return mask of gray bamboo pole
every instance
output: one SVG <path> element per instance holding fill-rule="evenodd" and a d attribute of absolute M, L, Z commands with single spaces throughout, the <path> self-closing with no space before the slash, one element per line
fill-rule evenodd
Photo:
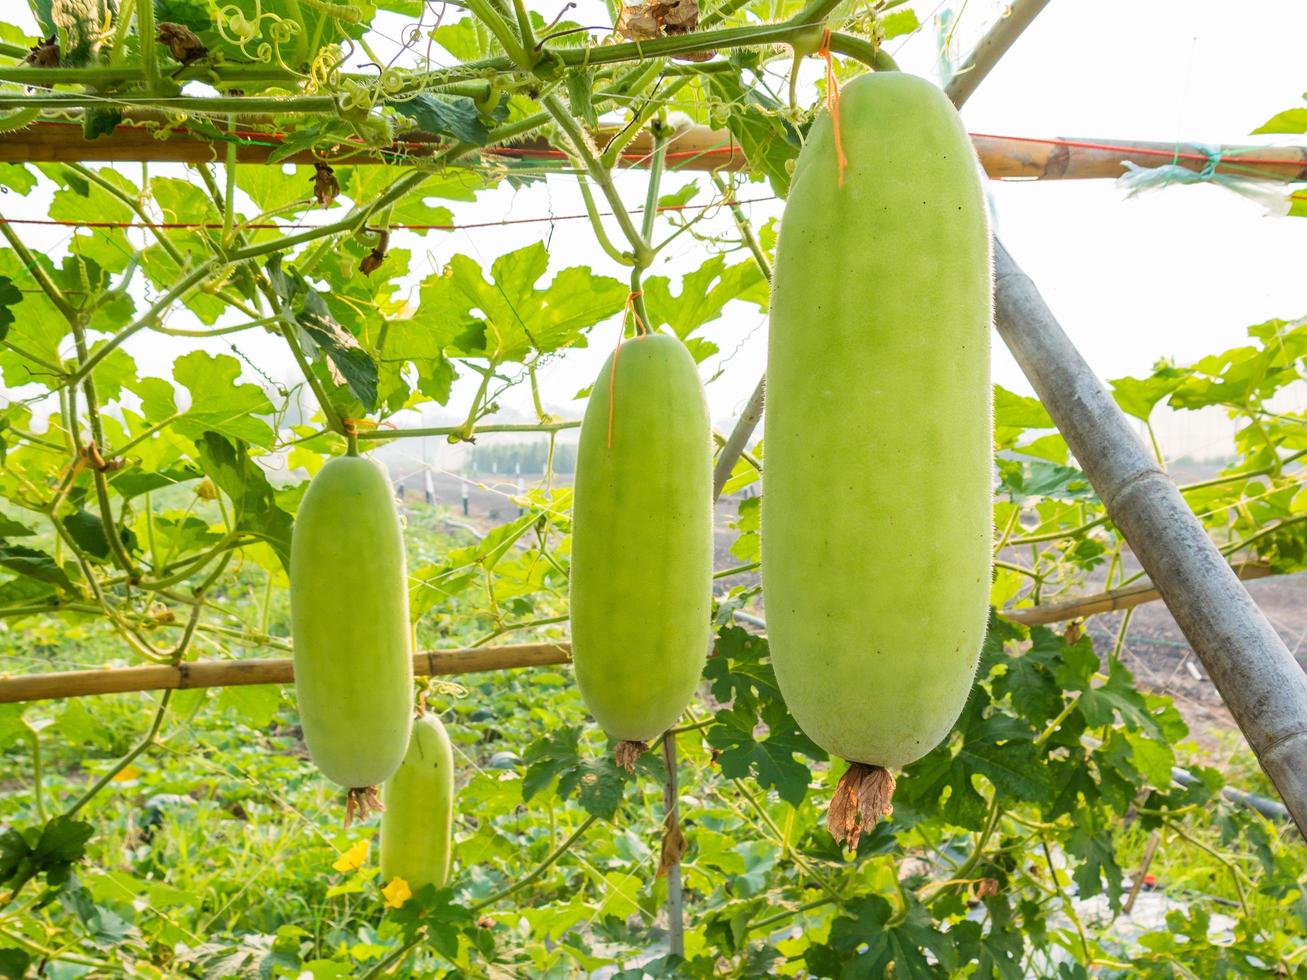
<path fill-rule="evenodd" d="M 1302 832 L 1307 836 L 1307 677 L 1206 533 L 1172 481 L 1160 470 L 1100 381 L 1075 348 L 1033 284 L 998 241 L 995 245 L 997 327 L 1120 531 L 1166 603 Z"/>
<path fill-rule="evenodd" d="M 961 106 L 1026 29 L 1048 4 L 1051 0 L 1014 0 L 959 67 L 945 86 L 945 92 L 956 106 Z"/>

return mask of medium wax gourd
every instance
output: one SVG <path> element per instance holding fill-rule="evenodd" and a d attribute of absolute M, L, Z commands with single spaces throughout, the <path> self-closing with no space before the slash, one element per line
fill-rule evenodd
<path fill-rule="evenodd" d="M 599 372 L 581 425 L 574 496 L 571 578 L 571 636 L 576 678 L 585 703 L 603 729 L 616 740 L 642 743 L 661 735 L 684 711 L 701 676 L 710 637 L 712 553 L 711 434 L 705 398 L 695 361 L 677 337 L 652 333 L 623 342 Z"/>
<path fill-rule="evenodd" d="M 291 544 L 290 589 L 295 686 L 304 738 L 313 761 L 327 777 L 349 789 L 378 786 L 399 767 L 409 741 L 413 693 L 407 582 L 403 537 L 388 475 L 377 463 L 358 457 L 340 457 L 327 462 L 313 479 L 297 513 Z"/>
<path fill-rule="evenodd" d="M 384 785 L 382 792 L 383 811 L 380 832 L 381 867 L 383 884 L 401 877 L 414 893 L 429 883 L 442 887 L 448 880 L 451 858 L 454 791 L 454 766 L 452 749 L 445 727 L 434 714 L 426 714 L 414 721 L 407 751 L 399 768 Z"/>
<path fill-rule="evenodd" d="M 938 87 L 907 73 L 887 72 L 860 76 L 844 87 L 838 102 L 841 142 L 847 161 L 842 183 L 831 116 L 824 111 L 814 124 L 798 159 L 777 242 L 770 321 L 762 521 L 763 585 L 772 660 L 784 699 L 803 731 L 829 753 L 868 767 L 901 767 L 925 755 L 949 733 L 969 694 L 986 626 L 991 562 L 992 417 L 989 354 L 992 279 L 990 235 L 978 162 L 959 116 Z"/>

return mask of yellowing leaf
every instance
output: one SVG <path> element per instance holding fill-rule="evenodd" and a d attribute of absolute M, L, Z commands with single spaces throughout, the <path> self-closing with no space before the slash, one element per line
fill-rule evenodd
<path fill-rule="evenodd" d="M 412 894 L 408 884 L 404 879 L 396 877 L 382 890 L 387 907 L 397 909 L 403 906 Z"/>
<path fill-rule="evenodd" d="M 370 843 L 366 840 L 360 840 L 353 845 L 338 858 L 332 866 L 335 870 L 343 873 L 355 870 L 362 866 L 365 862 L 369 853 Z"/>

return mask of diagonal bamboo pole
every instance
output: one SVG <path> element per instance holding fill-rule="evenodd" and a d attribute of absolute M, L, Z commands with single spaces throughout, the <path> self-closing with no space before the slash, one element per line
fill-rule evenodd
<path fill-rule="evenodd" d="M 1107 510 L 1169 608 L 1302 832 L 1307 835 L 1307 677 L 1211 540 L 1176 488 L 1129 426 L 1124 415 L 1071 342 L 1033 284 L 998 241 L 995 245 L 995 303 L 998 331 L 1021 366 Z"/>
<path fill-rule="evenodd" d="M 1051 0 L 1013 0 L 948 81 L 944 90 L 957 107 L 964 103 L 1020 36 L 1048 4 Z"/>

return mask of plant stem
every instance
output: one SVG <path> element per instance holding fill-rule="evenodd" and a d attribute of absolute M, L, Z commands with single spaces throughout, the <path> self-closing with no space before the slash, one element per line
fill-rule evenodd
<path fill-rule="evenodd" d="M 653 129 L 654 148 L 648 176 L 648 185 L 641 234 L 646 243 L 652 241 L 654 227 L 658 214 L 658 197 L 666 156 L 666 139 L 662 126 Z"/>
<path fill-rule="evenodd" d="M 469 911 L 476 913 L 511 895 L 540 878 L 551 866 L 569 850 L 572 846 L 599 818 L 592 813 L 556 848 L 529 874 L 472 906 Z"/>
<path fill-rule="evenodd" d="M 714 572 L 712 576 L 713 579 L 718 579 L 730 577 L 741 574 L 760 568 L 761 562 L 760 560 Z"/>
<path fill-rule="evenodd" d="M 357 438 L 362 441 L 370 441 L 406 438 L 441 437 L 465 432 L 465 424 L 456 426 L 386 429 L 375 429 L 360 431 Z M 475 430 L 479 433 L 542 432 L 556 432 L 580 427 L 581 423 L 578 419 L 545 423 L 512 423 L 481 425 Z"/>
<path fill-rule="evenodd" d="M 154 10 L 154 0 L 138 0 L 137 15 L 138 40 L 142 62 L 142 70 L 148 90 L 154 92 L 158 89 L 159 78 Z"/>
<path fill-rule="evenodd" d="M 166 690 L 161 699 L 148 732 L 139 744 L 122 757 L 115 765 L 98 779 L 63 815 L 69 817 L 73 816 L 79 811 L 121 772 L 152 745 L 160 729 L 173 693 L 173 690 Z"/>

